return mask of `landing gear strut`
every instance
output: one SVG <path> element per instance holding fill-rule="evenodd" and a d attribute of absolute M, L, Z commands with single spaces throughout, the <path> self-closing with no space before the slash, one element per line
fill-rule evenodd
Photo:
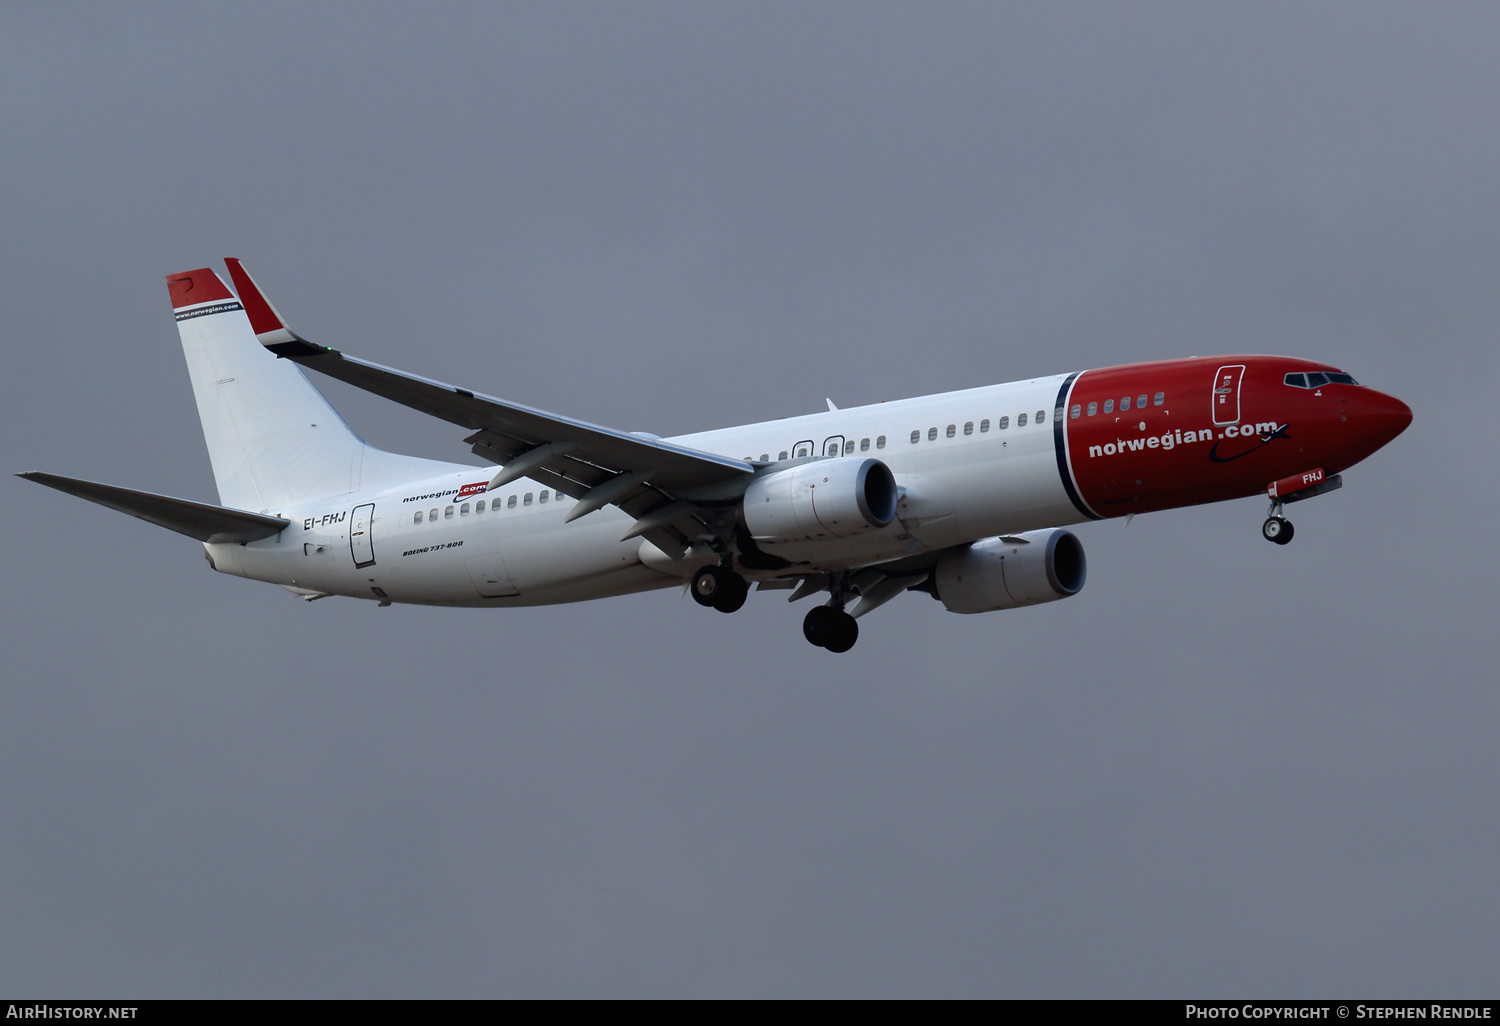
<path fill-rule="evenodd" d="M 827 605 L 820 605 L 810 610 L 803 623 L 804 635 L 810 643 L 836 653 L 847 652 L 857 641 L 859 631 L 857 621 L 842 609 Z"/>
<path fill-rule="evenodd" d="M 717 566 L 708 566 L 700 569 L 693 577 L 690 589 L 694 598 L 700 605 L 709 606 L 725 613 L 731 613 L 741 608 L 745 603 L 749 588 L 748 582 L 740 575 L 729 569 Z"/>
<path fill-rule="evenodd" d="M 1279 545 L 1286 545 L 1291 541 L 1294 535 L 1294 528 L 1291 522 L 1284 518 L 1281 514 L 1282 506 L 1281 502 L 1272 502 L 1268 517 L 1263 524 L 1262 533 L 1264 538 Z"/>

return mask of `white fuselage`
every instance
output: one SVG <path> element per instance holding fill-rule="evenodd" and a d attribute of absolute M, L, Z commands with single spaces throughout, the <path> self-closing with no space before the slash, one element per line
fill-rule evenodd
<path fill-rule="evenodd" d="M 565 524 L 574 501 L 525 478 L 486 493 L 482 488 L 495 471 L 432 461 L 431 475 L 377 491 L 351 493 L 271 511 L 292 521 L 278 536 L 246 544 L 204 545 L 217 571 L 280 584 L 306 594 L 336 594 L 409 603 L 482 606 L 517 606 L 576 601 L 674 585 L 715 556 L 703 547 L 674 560 L 640 538 L 620 540 L 633 519 L 612 505 Z M 904 491 L 893 524 L 848 546 L 832 561 L 825 553 L 782 552 L 797 564 L 790 570 L 744 572 L 751 579 L 857 567 L 998 535 L 1079 522 L 1084 519 L 1065 491 L 1058 468 L 1052 417 L 1063 375 L 702 432 L 669 440 L 695 449 L 770 463 L 845 454 L 883 460 Z"/>

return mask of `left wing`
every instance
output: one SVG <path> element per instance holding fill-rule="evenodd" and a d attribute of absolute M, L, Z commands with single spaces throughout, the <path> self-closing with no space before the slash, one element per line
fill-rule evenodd
<path fill-rule="evenodd" d="M 235 542 L 243 543 L 273 536 L 290 524 L 286 519 L 94 482 L 38 472 L 27 472 L 17 476 L 88 500 L 204 542 L 218 543 Z"/>
<path fill-rule="evenodd" d="M 489 484 L 492 489 L 524 476 L 579 500 L 566 519 L 572 520 L 613 504 L 637 518 L 624 537 L 643 536 L 675 556 L 715 521 L 714 508 L 730 505 L 741 495 L 756 471 L 751 463 L 569 418 L 367 362 L 306 341 L 291 330 L 234 257 L 225 261 L 257 338 L 277 356 L 468 429 L 472 452 L 505 467 Z"/>

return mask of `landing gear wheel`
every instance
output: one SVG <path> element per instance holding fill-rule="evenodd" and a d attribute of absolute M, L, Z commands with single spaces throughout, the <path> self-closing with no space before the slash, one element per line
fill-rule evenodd
<path fill-rule="evenodd" d="M 731 613 L 737 611 L 745 604 L 750 584 L 738 574 L 720 569 L 724 579 L 718 594 L 712 604 L 714 608 L 723 613 Z"/>
<path fill-rule="evenodd" d="M 849 613 L 839 612 L 833 623 L 834 630 L 831 638 L 823 645 L 829 652 L 840 653 L 846 652 L 852 648 L 857 641 L 859 630 L 857 622 Z"/>
<path fill-rule="evenodd" d="M 693 577 L 690 589 L 694 598 L 700 605 L 712 607 L 722 612 L 734 612 L 743 606 L 748 593 L 748 583 L 738 574 L 718 566 L 708 566 L 700 569 Z"/>
<path fill-rule="evenodd" d="M 1280 545 L 1288 544 L 1294 536 L 1294 528 L 1291 522 L 1280 516 L 1272 516 L 1265 521 L 1262 528 L 1263 537 L 1270 541 Z"/>
<path fill-rule="evenodd" d="M 837 616 L 837 611 L 828 606 L 820 605 L 810 610 L 804 620 L 803 629 L 805 638 L 812 644 L 819 647 L 824 647 L 832 631 L 832 619 Z"/>
<path fill-rule="evenodd" d="M 722 590 L 722 570 L 714 566 L 707 566 L 697 571 L 692 580 L 691 587 L 691 592 L 695 600 L 702 606 L 712 606 L 716 598 Z"/>
<path fill-rule="evenodd" d="M 803 627 L 804 635 L 810 643 L 840 653 L 851 649 L 858 638 L 858 626 L 853 617 L 846 613 L 828 606 L 815 606 L 806 616 Z"/>

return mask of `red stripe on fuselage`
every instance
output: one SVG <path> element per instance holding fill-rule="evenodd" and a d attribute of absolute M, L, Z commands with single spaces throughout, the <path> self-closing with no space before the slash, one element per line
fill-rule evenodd
<path fill-rule="evenodd" d="M 1284 384 L 1286 373 L 1336 369 L 1313 361 L 1271 356 L 1219 356 L 1113 367 L 1083 372 L 1074 384 L 1066 412 L 1065 437 L 1076 489 L 1096 514 L 1108 517 L 1224 500 L 1264 492 L 1270 483 L 1310 467 L 1324 467 L 1331 476 L 1359 461 L 1394 438 L 1411 420 L 1410 410 L 1398 400 L 1363 386 L 1333 384 L 1310 390 Z M 1215 424 L 1215 411 L 1225 420 L 1223 373 L 1230 376 L 1238 398 L 1237 421 Z"/>

